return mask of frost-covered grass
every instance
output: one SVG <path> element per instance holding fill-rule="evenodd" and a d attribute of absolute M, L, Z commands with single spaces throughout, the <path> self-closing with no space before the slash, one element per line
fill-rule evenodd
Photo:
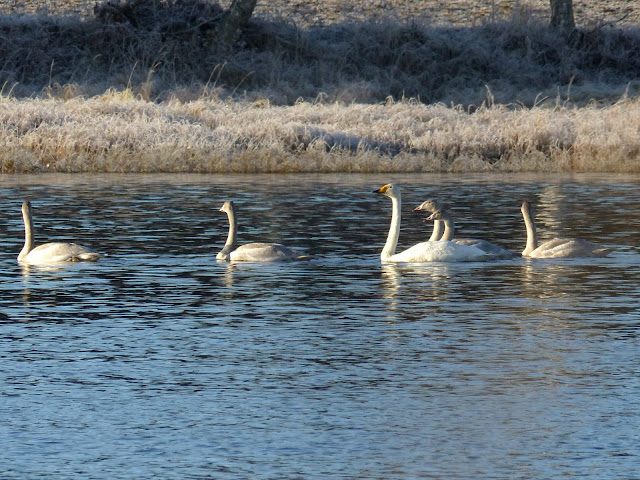
<path fill-rule="evenodd" d="M 497 105 L 480 108 L 471 113 L 462 109 L 407 101 L 382 104 L 329 104 L 301 102 L 292 106 L 272 106 L 265 102 L 254 103 L 216 100 L 149 102 L 124 93 L 111 93 L 86 99 L 4 99 L 0 104 L 0 164 L 2 172 L 356 172 L 581 171 L 640 172 L 640 100 L 624 99 L 610 106 L 507 108 Z"/>
<path fill-rule="evenodd" d="M 591 28 L 567 38 L 531 17 L 471 26 L 435 26 L 397 21 L 337 23 L 300 29 L 284 21 L 257 19 L 235 49 L 220 48 L 211 42 L 212 22 L 221 11 L 207 2 L 188 0 L 180 2 L 131 2 L 142 9 L 123 19 L 110 11 L 92 18 L 69 16 L 0 16 L 0 164 L 3 172 L 62 171 L 166 172 L 513 171 L 565 170 L 639 172 L 640 113 L 640 29 L 635 26 Z"/>

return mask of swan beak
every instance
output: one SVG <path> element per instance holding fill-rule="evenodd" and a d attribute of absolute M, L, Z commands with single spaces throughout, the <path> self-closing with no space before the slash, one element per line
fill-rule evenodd
<path fill-rule="evenodd" d="M 387 190 L 392 186 L 389 184 L 387 184 L 378 189 L 373 191 L 373 193 L 384 194 L 388 191 Z"/>
<path fill-rule="evenodd" d="M 425 221 L 429 221 L 433 220 L 434 214 L 433 212 L 431 215 L 430 214 L 427 218 L 426 217 L 424 221 L 427 222 Z"/>
<path fill-rule="evenodd" d="M 415 212 L 420 212 L 422 211 L 422 207 L 420 206 L 416 207 L 412 210 Z"/>

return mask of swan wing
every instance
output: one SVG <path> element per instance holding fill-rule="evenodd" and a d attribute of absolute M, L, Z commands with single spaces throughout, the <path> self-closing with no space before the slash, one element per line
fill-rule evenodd
<path fill-rule="evenodd" d="M 480 249 L 469 245 L 462 245 L 449 241 L 439 241 L 435 242 L 425 242 L 415 245 L 404 251 L 392 256 L 389 261 L 398 262 L 456 262 L 485 261 L 495 259 L 494 256 L 486 253 Z"/>
<path fill-rule="evenodd" d="M 512 259 L 515 255 L 514 253 L 496 244 L 483 239 L 465 238 L 461 238 L 459 239 L 454 239 L 453 241 L 458 244 L 462 245 L 466 245 L 475 247 L 483 251 L 488 254 L 493 255 L 497 259 Z"/>
<path fill-rule="evenodd" d="M 229 258 L 232 261 L 259 262 L 272 262 L 296 260 L 301 260 L 310 258 L 299 254 L 299 253 L 281 244 L 269 243 L 251 243 L 239 247 L 230 253 Z"/>
<path fill-rule="evenodd" d="M 528 256 L 535 258 L 566 258 L 589 257 L 601 257 L 605 256 L 613 250 L 582 239 L 577 239 L 557 238 L 543 243 Z"/>
<path fill-rule="evenodd" d="M 99 259 L 101 255 L 83 246 L 73 243 L 56 243 L 43 244 L 30 251 L 25 257 L 20 260 L 21 263 L 33 265 L 82 261 L 95 261 Z"/>

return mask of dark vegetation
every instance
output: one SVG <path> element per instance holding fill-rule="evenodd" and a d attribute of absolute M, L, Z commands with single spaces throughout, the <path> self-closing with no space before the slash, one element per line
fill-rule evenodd
<path fill-rule="evenodd" d="M 640 29 L 633 27 L 617 28 L 610 26 L 581 30 L 568 37 L 533 18 L 465 27 L 450 27 L 403 23 L 347 23 L 301 30 L 285 21 L 253 19 L 239 43 L 231 46 L 215 43 L 215 31 L 223 10 L 214 3 L 198 0 L 167 2 L 130 0 L 98 4 L 91 19 L 72 16 L 0 16 L 0 78 L 4 94 L 16 97 L 66 94 L 92 96 L 111 88 L 129 89 L 148 100 L 160 101 L 173 96 L 186 100 L 212 94 L 267 99 L 273 104 L 292 104 L 301 98 L 314 101 L 379 102 L 388 98 L 416 98 L 425 103 L 439 102 L 471 105 L 487 101 L 487 88 L 494 102 L 532 105 L 543 96 L 555 97 L 554 90 L 568 96 L 581 91 L 579 100 L 616 100 L 625 90 L 632 95 L 640 91 Z"/>

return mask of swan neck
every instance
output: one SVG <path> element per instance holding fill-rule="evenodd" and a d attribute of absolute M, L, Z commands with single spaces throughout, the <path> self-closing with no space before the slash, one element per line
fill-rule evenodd
<path fill-rule="evenodd" d="M 439 220 L 435 220 L 433 223 L 433 231 L 428 241 L 430 242 L 439 241 L 442 236 L 443 232 L 443 222 Z"/>
<path fill-rule="evenodd" d="M 389 231 L 386 243 L 382 251 L 381 256 L 382 261 L 386 261 L 395 254 L 399 236 L 399 232 L 401 220 L 401 197 L 399 193 L 395 197 L 390 197 L 392 201 L 392 217 Z"/>
<path fill-rule="evenodd" d="M 444 233 L 440 239 L 442 241 L 452 241 L 452 240 L 454 236 L 455 229 L 454 222 L 449 218 L 447 218 L 443 220 L 445 226 L 444 231 Z"/>
<path fill-rule="evenodd" d="M 235 212 L 235 206 L 232 204 L 229 210 L 227 210 L 227 214 L 229 222 L 229 230 L 227 239 L 225 244 L 222 250 L 217 254 L 216 259 L 224 261 L 228 261 L 230 253 L 235 249 L 237 232 L 237 222 Z"/>
<path fill-rule="evenodd" d="M 25 242 L 23 247 L 18 257 L 18 261 L 27 255 L 34 247 L 34 238 L 33 225 L 31 213 L 30 208 L 28 204 L 24 204 L 22 210 L 25 232 Z"/>
<path fill-rule="evenodd" d="M 529 206 L 522 207 L 523 216 L 526 228 L 527 240 L 525 249 L 522 253 L 523 256 L 527 256 L 533 251 L 537 248 L 537 235 L 535 223 L 531 215 L 531 210 Z"/>
<path fill-rule="evenodd" d="M 234 246 L 236 242 L 237 232 L 237 221 L 235 211 L 235 206 L 232 206 L 228 213 L 229 225 L 229 230 L 227 240 L 224 247 L 230 247 Z"/>

